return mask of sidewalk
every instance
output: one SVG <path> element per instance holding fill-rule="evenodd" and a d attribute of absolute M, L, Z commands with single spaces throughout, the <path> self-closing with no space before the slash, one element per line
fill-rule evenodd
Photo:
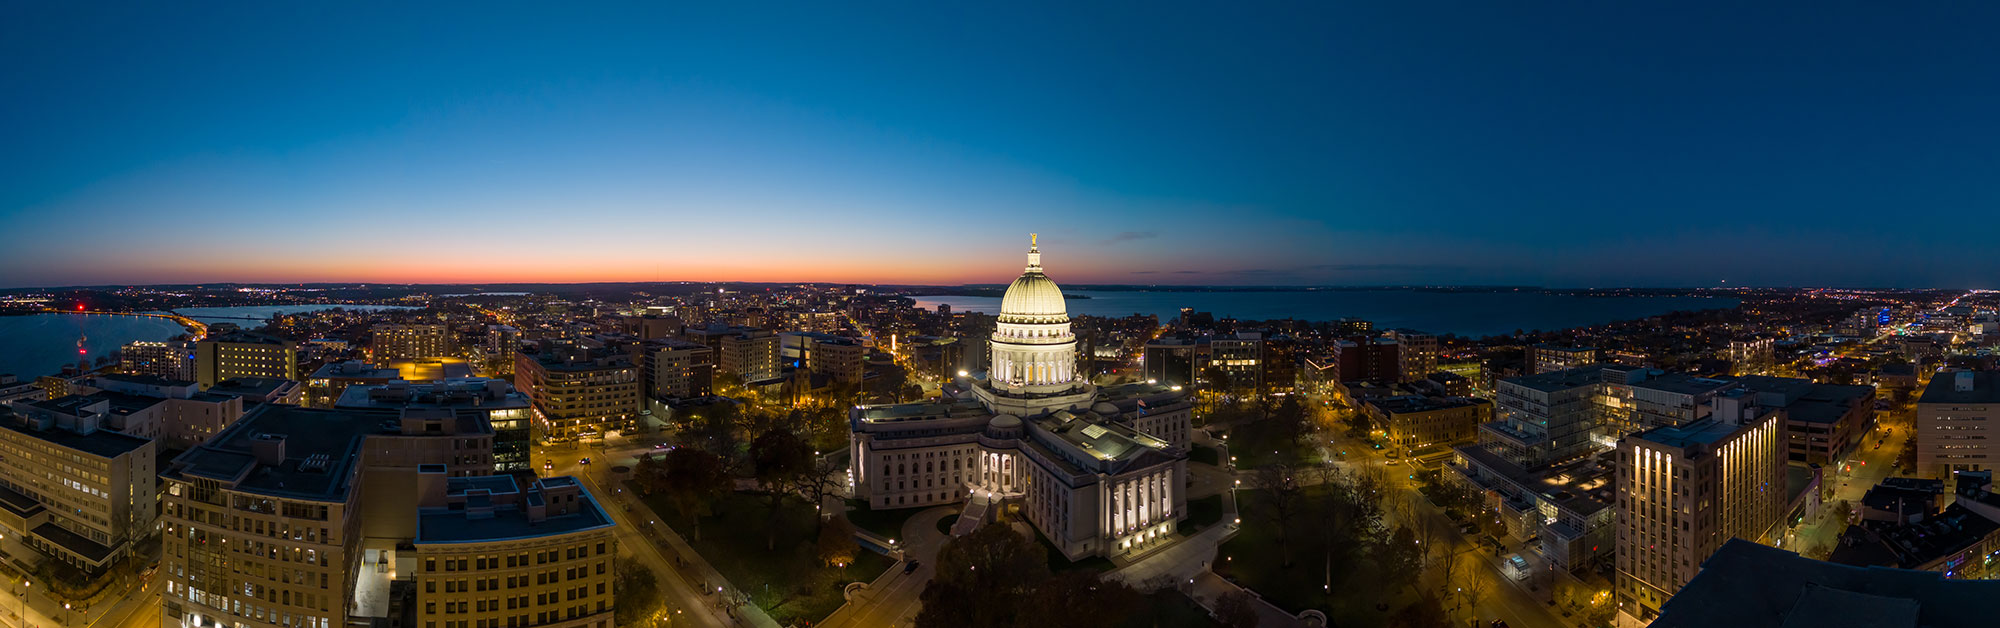
<path fill-rule="evenodd" d="M 742 590 L 727 579 L 687 543 L 677 531 L 663 521 L 655 520 L 647 531 L 652 536 L 665 541 L 665 546 L 671 550 L 676 563 L 673 567 L 700 586 L 723 589 L 719 594 L 733 595 Z M 769 615 L 746 599 L 729 607 L 729 613 L 738 620 L 755 628 L 778 628 L 778 624 Z M 646 513 L 652 511 L 632 493 L 615 493 Z"/>

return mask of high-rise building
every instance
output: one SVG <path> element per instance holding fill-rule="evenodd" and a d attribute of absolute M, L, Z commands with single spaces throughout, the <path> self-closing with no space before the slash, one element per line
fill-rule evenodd
<path fill-rule="evenodd" d="M 1438 357 L 1439 345 L 1437 337 L 1432 334 L 1404 329 L 1397 329 L 1389 332 L 1387 336 L 1396 341 L 1398 348 L 1398 360 L 1400 371 L 1398 382 L 1410 382 L 1422 379 L 1430 373 L 1435 371 Z"/>
<path fill-rule="evenodd" d="M 196 353 L 194 343 L 185 341 L 134 341 L 123 346 L 120 351 L 120 371 L 131 375 L 149 375 L 176 380 L 194 381 L 196 377 Z"/>
<path fill-rule="evenodd" d="M 210 335 L 196 343 L 197 364 L 195 381 L 205 390 L 221 381 L 238 378 L 275 378 L 295 381 L 300 379 L 300 358 L 296 343 L 279 337 L 253 332 L 236 331 Z"/>
<path fill-rule="evenodd" d="M 647 400 L 686 399 L 711 395 L 715 354 L 708 346 L 669 338 L 635 343 L 629 346 L 638 354 L 633 361 L 641 366 L 642 393 Z"/>
<path fill-rule="evenodd" d="M 1263 334 L 1256 332 L 1238 332 L 1210 338 L 1207 343 L 1207 368 L 1214 373 L 1212 377 L 1226 380 L 1232 389 L 1259 390 L 1263 387 L 1264 341 Z M 1214 387 L 1218 382 L 1208 381 L 1204 383 Z M 1211 376 L 1208 372 L 1203 376 Z"/>
<path fill-rule="evenodd" d="M 1714 415 L 1691 423 L 1655 428 L 1627 436 L 1617 446 L 1616 596 L 1622 612 L 1647 621 L 1696 574 L 1705 560 L 1732 537 L 1761 542 L 1780 524 L 1788 501 L 1783 427 L 1778 409 L 1756 406 L 1753 394 L 1718 398 Z"/>
<path fill-rule="evenodd" d="M 870 350 L 860 342 L 849 338 L 819 334 L 808 336 L 805 363 L 810 372 L 830 378 L 834 381 L 849 384 L 857 384 L 863 379 L 865 359 Z"/>
<path fill-rule="evenodd" d="M 440 323 L 427 324 L 375 324 L 371 329 L 370 357 L 377 363 L 381 364 L 399 360 L 419 360 L 455 357 L 450 327 Z"/>
<path fill-rule="evenodd" d="M 541 440 L 553 442 L 600 439 L 609 431 L 627 429 L 638 416 L 642 406 L 638 368 L 627 353 L 617 353 L 571 344 L 544 342 L 538 352 L 518 353 L 515 372 L 515 385 L 532 400 Z"/>
<path fill-rule="evenodd" d="M 741 326 L 711 325 L 706 327 L 690 327 L 683 332 L 683 339 L 710 347 L 716 356 L 718 374 L 732 375 L 747 383 L 777 377 L 781 372 L 781 340 L 777 335 L 765 330 Z"/>
<path fill-rule="evenodd" d="M 1918 475 L 1929 477 L 1940 477 L 1956 471 L 1990 471 L 2000 466 L 2000 447 L 1995 446 L 1995 438 L 2000 436 L 2000 373 L 1960 371 L 1934 374 L 1918 401 L 1915 425 L 1915 440 Z"/>
<path fill-rule="evenodd" d="M 1143 346 L 1142 369 L 1144 378 L 1161 384 L 1192 387 L 1198 380 L 1198 372 L 1203 360 L 1196 342 L 1186 338 L 1169 336 L 1153 339 Z"/>
<path fill-rule="evenodd" d="M 154 466 L 156 446 L 153 440 L 101 429 L 101 422 L 109 412 L 106 401 L 95 396 L 72 396 L 17 405 L 18 414 L 0 407 L 0 498 L 7 512 L 0 520 L 5 533 L 57 561 L 87 573 L 97 573 L 129 554 L 133 545 L 149 537 L 158 516 Z"/>

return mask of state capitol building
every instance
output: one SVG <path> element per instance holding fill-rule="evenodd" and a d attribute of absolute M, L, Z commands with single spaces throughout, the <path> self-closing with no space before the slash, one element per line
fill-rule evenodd
<path fill-rule="evenodd" d="M 1027 268 L 1005 291 L 995 333 L 991 337 L 989 370 L 972 378 L 968 387 L 937 401 L 855 407 L 850 413 L 853 494 L 874 509 L 917 508 L 965 502 L 961 531 L 1005 512 L 1031 523 L 1069 559 L 1131 552 L 1170 538 L 1186 507 L 1187 461 L 1193 407 L 1184 393 L 1161 385 L 1139 383 L 1097 389 L 1077 367 L 1076 346 L 1062 291 L 1043 271 L 1038 246 L 1031 237 Z"/>

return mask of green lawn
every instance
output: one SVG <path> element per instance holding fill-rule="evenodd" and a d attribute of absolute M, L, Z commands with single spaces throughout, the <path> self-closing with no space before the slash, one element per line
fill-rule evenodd
<path fill-rule="evenodd" d="M 1284 566 L 1284 553 L 1274 521 L 1255 515 L 1261 499 L 1260 491 L 1244 490 L 1237 493 L 1242 525 L 1237 534 L 1219 548 L 1214 572 L 1259 593 L 1263 598 L 1293 614 L 1312 607 L 1327 612 L 1331 625 L 1346 628 L 1382 626 L 1390 614 L 1417 598 L 1407 586 L 1385 591 L 1372 575 L 1381 568 L 1356 547 L 1329 547 L 1313 525 L 1296 525 L 1291 544 L 1292 565 Z M 1386 604 L 1387 610 L 1377 610 L 1376 604 Z"/>
<path fill-rule="evenodd" d="M 1279 462 L 1297 464 L 1310 462 L 1313 453 L 1309 447 L 1301 448 L 1291 441 L 1273 421 L 1260 420 L 1238 425 L 1228 432 L 1228 445 L 1231 455 L 1236 457 L 1236 467 L 1247 470 Z"/>
<path fill-rule="evenodd" d="M 871 510 L 868 504 L 862 500 L 848 499 L 847 504 L 851 509 L 846 513 L 849 520 L 857 528 L 868 531 L 889 539 L 898 539 L 903 536 L 902 531 L 903 524 L 911 517 L 927 508 L 920 507 L 885 510 Z"/>
<path fill-rule="evenodd" d="M 1115 628 L 1223 628 L 1221 624 L 1208 615 L 1207 611 L 1182 594 L 1171 589 L 1154 592 L 1145 596 L 1137 610 Z"/>
<path fill-rule="evenodd" d="M 959 515 L 954 514 L 940 518 L 937 524 L 937 529 L 942 533 L 949 536 L 953 527 L 959 519 Z"/>
<path fill-rule="evenodd" d="M 644 500 L 661 518 L 679 529 L 696 551 L 782 626 L 802 621 L 817 623 L 843 604 L 842 588 L 849 582 L 873 580 L 893 564 L 889 558 L 864 549 L 858 553 L 856 562 L 843 569 L 824 567 L 817 558 L 816 512 L 803 499 L 788 498 L 773 521 L 767 495 L 732 492 L 713 506 L 714 515 L 701 519 L 699 540 L 685 528 L 684 518 L 675 514 L 665 499 L 655 496 Z M 775 537 L 776 550 L 768 545 Z"/>
<path fill-rule="evenodd" d="M 1188 516 L 1178 524 L 1177 531 L 1185 535 L 1192 535 L 1215 524 L 1220 521 L 1223 515 L 1223 495 L 1218 495 L 1190 500 L 1186 503 Z"/>
<path fill-rule="evenodd" d="M 1190 451 L 1190 461 L 1215 466 L 1220 464 L 1219 457 L 1219 452 L 1216 448 L 1202 445 L 1193 445 Z"/>

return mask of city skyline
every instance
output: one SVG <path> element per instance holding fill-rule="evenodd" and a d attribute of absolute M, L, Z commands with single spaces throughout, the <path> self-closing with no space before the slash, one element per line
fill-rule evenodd
<path fill-rule="evenodd" d="M 579 15 L 416 8 L 393 19 L 323 8 L 240 6 L 205 11 L 16 6 L 2 51 L 25 62 L 7 70 L 20 91 L 0 123 L 15 149 L 0 157 L 0 222 L 14 238 L 0 255 L 0 287 L 226 282 L 563 283 L 661 280 L 937 284 L 979 283 L 1013 246 L 961 233 L 967 221 L 1043 236 L 1063 249 L 1067 284 L 1981 287 L 1999 267 L 1973 229 L 1945 229 L 1919 217 L 1974 220 L 1997 199 L 1981 175 L 1993 158 L 1974 139 L 1999 133 L 2000 86 L 1979 71 L 1996 59 L 1983 31 L 1993 7 L 1824 12 L 1804 21 L 1783 8 L 1733 7 L 1708 13 L 1616 7 L 1536 11 L 1470 6 L 1446 15 L 1411 6 L 1293 8 L 1220 16 L 1190 5 L 1162 9 L 1043 7 L 878 11 L 806 7 L 775 13 L 728 7 L 657 7 Z"/>

